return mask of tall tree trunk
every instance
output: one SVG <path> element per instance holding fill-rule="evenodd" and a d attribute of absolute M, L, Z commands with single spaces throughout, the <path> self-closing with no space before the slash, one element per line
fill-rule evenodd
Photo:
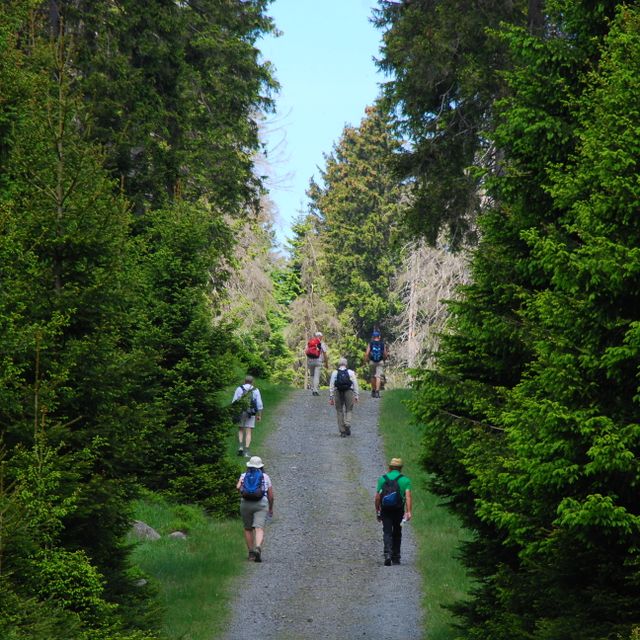
<path fill-rule="evenodd" d="M 544 26 L 544 0 L 529 0 L 528 7 L 528 27 L 531 34 L 535 35 L 539 35 L 542 33 Z"/>

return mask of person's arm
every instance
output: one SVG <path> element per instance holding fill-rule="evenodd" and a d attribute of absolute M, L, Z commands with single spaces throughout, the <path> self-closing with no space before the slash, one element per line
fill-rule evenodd
<path fill-rule="evenodd" d="M 359 387 L 357 379 L 355 372 L 351 370 L 350 372 L 350 376 L 353 383 L 354 397 L 354 401 L 357 402 L 359 401 Z"/>
<path fill-rule="evenodd" d="M 257 412 L 256 415 L 256 421 L 260 421 L 262 416 L 262 412 L 264 407 L 263 402 L 261 396 L 260 390 L 256 388 L 254 392 L 255 393 L 256 405 Z"/>
<path fill-rule="evenodd" d="M 376 491 L 375 497 L 374 499 L 374 503 L 376 511 L 376 516 L 379 521 L 381 520 L 381 499 L 379 491 Z"/>
<path fill-rule="evenodd" d="M 243 476 L 241 475 L 237 483 L 236 488 L 239 492 L 240 491 L 242 486 Z"/>
<path fill-rule="evenodd" d="M 336 380 L 337 372 L 335 369 L 330 376 L 329 389 L 329 402 L 332 406 L 334 403 L 335 381 Z"/>
<path fill-rule="evenodd" d="M 273 487 L 271 486 L 270 485 L 267 491 L 268 503 L 268 511 L 269 515 L 273 515 L 274 497 Z"/>
<path fill-rule="evenodd" d="M 365 352 L 364 359 L 364 363 L 367 364 L 369 360 L 370 356 L 370 344 L 368 344 Z"/>
<path fill-rule="evenodd" d="M 409 521 L 412 516 L 412 503 L 411 490 L 407 489 L 405 493 L 405 515 L 404 513 L 405 520 Z"/>

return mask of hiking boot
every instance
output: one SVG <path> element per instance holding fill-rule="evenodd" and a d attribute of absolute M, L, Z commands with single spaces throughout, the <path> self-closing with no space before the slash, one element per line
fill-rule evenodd
<path fill-rule="evenodd" d="M 254 550 L 254 561 L 258 563 L 262 562 L 261 555 L 261 549 L 258 545 Z"/>
<path fill-rule="evenodd" d="M 239 447 L 237 454 L 238 456 L 242 456 L 244 452 L 242 447 Z"/>
<path fill-rule="evenodd" d="M 255 561 L 255 552 L 252 550 L 248 552 L 248 561 Z"/>
<path fill-rule="evenodd" d="M 351 436 L 351 432 L 350 428 L 347 428 L 345 432 L 346 437 L 347 436 Z"/>
<path fill-rule="evenodd" d="M 244 456 L 248 458 L 252 457 L 250 452 L 249 449 L 245 449 Z"/>
<path fill-rule="evenodd" d="M 340 435 L 341 438 L 343 438 L 347 437 L 347 433 L 345 432 L 341 432 Z"/>
<path fill-rule="evenodd" d="M 373 390 L 371 392 L 371 397 L 374 398 L 376 397 L 376 392 L 377 391 Z"/>
<path fill-rule="evenodd" d="M 387 556 L 386 556 L 384 560 L 384 566 L 391 566 L 392 562 L 392 561 L 391 557 Z"/>
<path fill-rule="evenodd" d="M 392 557 L 391 560 L 392 564 L 395 565 L 399 565 L 401 564 L 400 557 Z"/>

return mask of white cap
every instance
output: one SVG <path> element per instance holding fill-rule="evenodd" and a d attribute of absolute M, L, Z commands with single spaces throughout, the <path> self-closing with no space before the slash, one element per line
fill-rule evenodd
<path fill-rule="evenodd" d="M 320 332 L 316 332 L 315 335 L 317 337 L 323 337 L 323 334 Z"/>

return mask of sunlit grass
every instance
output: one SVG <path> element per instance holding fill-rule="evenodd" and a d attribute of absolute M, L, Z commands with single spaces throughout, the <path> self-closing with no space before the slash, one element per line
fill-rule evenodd
<path fill-rule="evenodd" d="M 457 558 L 461 543 L 468 535 L 461 527 L 456 518 L 443 507 L 439 498 L 426 490 L 428 475 L 419 463 L 422 434 L 420 428 L 412 424 L 409 413 L 403 402 L 410 397 L 411 390 L 390 390 L 384 393 L 381 407 L 380 426 L 387 458 L 402 457 L 404 462 L 404 473 L 412 479 L 413 519 L 410 525 L 418 541 L 419 567 L 423 577 L 423 606 L 426 627 L 424 635 L 425 640 L 453 640 L 457 635 L 453 625 L 456 621 L 445 607 L 465 597 L 470 584 L 463 567 Z"/>
<path fill-rule="evenodd" d="M 136 504 L 136 517 L 156 529 L 162 536 L 161 540 L 138 542 L 134 548 L 132 561 L 152 579 L 158 590 L 158 596 L 163 613 L 162 630 L 168 638 L 184 640 L 209 640 L 221 632 L 228 617 L 230 580 L 245 568 L 245 551 L 241 528 L 238 521 L 216 521 L 206 516 L 199 508 L 172 505 L 157 497 L 149 496 Z M 179 529 L 187 533 L 187 540 L 169 539 L 167 534 Z"/>

